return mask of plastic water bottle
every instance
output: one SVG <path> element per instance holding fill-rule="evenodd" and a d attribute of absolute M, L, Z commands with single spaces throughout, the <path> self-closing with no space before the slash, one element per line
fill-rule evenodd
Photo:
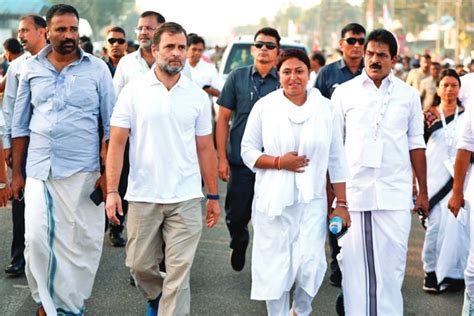
<path fill-rule="evenodd" d="M 333 234 L 335 235 L 341 232 L 343 227 L 343 220 L 341 217 L 337 216 L 336 216 L 332 218 L 329 223 L 329 231 Z"/>

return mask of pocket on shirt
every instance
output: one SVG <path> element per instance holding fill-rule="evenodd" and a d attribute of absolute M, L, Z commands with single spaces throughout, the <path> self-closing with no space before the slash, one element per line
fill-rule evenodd
<path fill-rule="evenodd" d="M 66 92 L 65 96 L 67 104 L 80 108 L 85 111 L 94 112 L 98 110 L 98 105 L 99 101 L 96 83 L 96 81 L 91 78 L 84 77 L 78 76 L 69 76 L 66 80 Z"/>

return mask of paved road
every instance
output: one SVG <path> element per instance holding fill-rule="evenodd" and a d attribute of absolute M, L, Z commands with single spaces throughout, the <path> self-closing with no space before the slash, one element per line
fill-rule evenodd
<path fill-rule="evenodd" d="M 191 315 L 265 315 L 265 306 L 263 302 L 251 301 L 249 297 L 251 280 L 250 269 L 248 263 L 242 272 L 238 273 L 231 271 L 229 264 L 228 235 L 223 219 L 214 229 L 204 229 L 191 275 Z M 105 240 L 104 250 L 92 297 L 86 302 L 86 315 L 145 315 L 145 302 L 138 291 L 128 284 L 128 272 L 124 265 L 124 248 L 112 248 Z M 423 275 L 420 254 L 423 241 L 423 231 L 416 218 L 413 218 L 408 258 L 408 263 L 403 291 L 405 299 L 405 315 L 460 315 L 462 304 L 462 293 L 445 293 L 436 296 L 424 293 L 421 288 Z M 0 315 L 32 315 L 36 305 L 29 295 L 26 279 L 23 277 L 14 279 L 5 277 L 0 270 Z M 313 315 L 335 315 L 334 302 L 339 290 L 331 285 L 325 280 L 313 304 Z M 11 241 L 11 209 L 0 209 L 0 268 L 6 267 L 9 262 L 9 245 Z M 250 260 L 249 251 L 246 262 Z"/>

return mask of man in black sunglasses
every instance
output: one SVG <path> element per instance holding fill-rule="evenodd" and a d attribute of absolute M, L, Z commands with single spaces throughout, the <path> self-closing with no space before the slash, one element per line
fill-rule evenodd
<path fill-rule="evenodd" d="M 342 59 L 327 65 L 321 68 L 315 82 L 315 86 L 326 98 L 331 98 L 332 94 L 337 86 L 353 78 L 361 73 L 364 67 L 363 61 L 365 36 L 366 32 L 363 26 L 356 23 L 350 23 L 343 28 L 341 32 L 341 38 L 339 42 L 342 53 Z M 340 250 L 335 235 L 328 233 L 331 260 L 330 265 L 331 273 L 328 281 L 335 286 L 340 287 L 342 278 L 336 257 Z M 334 196 L 332 189 L 328 187 L 328 211 L 331 211 L 331 207 Z"/>
<path fill-rule="evenodd" d="M 233 70 L 227 79 L 217 102 L 220 106 L 216 130 L 216 139 L 218 158 L 218 171 L 220 179 L 228 183 L 225 205 L 226 215 L 226 221 L 231 237 L 231 266 L 236 271 L 241 271 L 245 264 L 245 254 L 249 240 L 248 223 L 251 217 L 251 209 L 254 191 L 255 174 L 244 165 L 241 156 L 241 142 L 249 114 L 253 106 L 258 100 L 279 87 L 278 75 L 275 66 L 279 50 L 280 36 L 277 30 L 267 27 L 258 30 L 254 37 L 254 42 L 251 48 L 251 52 L 255 64 Z M 229 123 L 233 114 L 232 122 L 229 133 Z M 227 143 L 229 139 L 230 145 L 227 152 Z"/>
<path fill-rule="evenodd" d="M 125 55 L 126 51 L 128 45 L 126 39 L 126 34 L 123 28 L 116 26 L 109 29 L 106 36 L 105 46 L 107 53 L 107 58 L 106 62 L 108 66 L 112 76 L 113 77 L 115 73 L 115 70 L 121 58 Z"/>

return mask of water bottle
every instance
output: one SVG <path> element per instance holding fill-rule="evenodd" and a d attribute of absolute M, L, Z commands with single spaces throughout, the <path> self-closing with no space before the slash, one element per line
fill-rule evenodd
<path fill-rule="evenodd" d="M 337 216 L 336 216 L 332 218 L 329 223 L 329 231 L 333 234 L 335 235 L 341 232 L 343 227 L 343 220 L 341 217 Z"/>

